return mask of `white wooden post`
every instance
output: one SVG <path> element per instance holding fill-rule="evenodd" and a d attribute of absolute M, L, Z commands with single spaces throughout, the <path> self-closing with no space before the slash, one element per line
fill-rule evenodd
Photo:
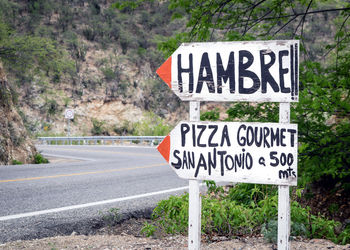
<path fill-rule="evenodd" d="M 199 186 L 199 180 L 189 180 L 189 209 L 188 232 L 188 249 L 195 250 L 200 250 L 201 230 L 201 200 Z M 190 102 L 190 121 L 200 121 L 200 102 Z"/>
<path fill-rule="evenodd" d="M 290 236 L 290 203 L 289 190 L 289 186 L 285 185 L 279 185 L 278 188 L 278 250 L 290 250 L 289 234 Z M 279 110 L 279 123 L 290 123 L 290 103 L 280 103 Z"/>

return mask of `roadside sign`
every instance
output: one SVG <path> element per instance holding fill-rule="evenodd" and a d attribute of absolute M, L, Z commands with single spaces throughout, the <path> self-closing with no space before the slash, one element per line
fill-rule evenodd
<path fill-rule="evenodd" d="M 180 122 L 161 143 L 158 147 L 159 151 L 180 178 L 189 179 L 189 212 L 188 245 L 189 249 L 200 249 L 201 216 L 199 188 L 199 180 L 207 180 L 250 183 L 271 184 L 278 185 L 278 249 L 289 249 L 290 221 L 290 209 L 289 186 L 297 185 L 297 124 L 290 124 L 290 102 L 298 102 L 299 82 L 299 40 L 281 40 L 279 41 L 253 41 L 231 42 L 201 43 L 184 43 L 163 63 L 157 71 L 159 76 L 181 100 L 190 101 L 190 122 Z M 205 122 L 199 122 L 200 101 L 218 101 L 279 102 L 279 123 Z"/>
<path fill-rule="evenodd" d="M 72 109 L 66 109 L 65 112 L 65 119 L 69 119 L 70 120 L 74 119 L 74 110 Z"/>
<path fill-rule="evenodd" d="M 276 41 L 255 41 L 231 42 L 187 43 L 183 43 L 164 63 L 157 71 L 157 73 L 180 99 L 186 101 L 239 101 L 262 102 L 298 102 L 299 49 L 299 41 L 295 40 L 278 40 Z"/>
<path fill-rule="evenodd" d="M 208 180 L 221 181 L 265 184 L 286 185 L 297 185 L 297 124 L 267 123 L 214 122 L 189 122 L 183 121 L 178 124 L 162 142 L 158 147 L 159 151 L 168 162 L 179 177 L 186 179 Z"/>

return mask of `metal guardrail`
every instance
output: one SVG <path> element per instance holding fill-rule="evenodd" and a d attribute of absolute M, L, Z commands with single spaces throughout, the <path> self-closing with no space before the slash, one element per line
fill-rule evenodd
<path fill-rule="evenodd" d="M 124 144 L 124 142 L 129 142 L 135 144 L 148 142 L 151 145 L 159 144 L 166 136 L 82 136 L 80 137 L 37 137 L 37 144 L 54 145 L 105 145 L 110 144 L 114 145 L 118 143 L 120 144 Z"/>

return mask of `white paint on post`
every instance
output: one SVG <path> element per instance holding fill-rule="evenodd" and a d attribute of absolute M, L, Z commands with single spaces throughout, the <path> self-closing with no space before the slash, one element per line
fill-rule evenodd
<path fill-rule="evenodd" d="M 289 234 L 290 236 L 290 207 L 289 186 L 279 185 L 278 188 L 278 250 L 290 250 Z M 290 123 L 290 103 L 280 103 L 279 119 L 280 123 Z"/>
<path fill-rule="evenodd" d="M 201 200 L 199 186 L 199 181 L 197 180 L 189 180 L 189 217 L 188 224 L 189 222 L 188 229 L 188 249 L 195 250 L 196 250 L 200 249 L 201 233 Z"/>
<path fill-rule="evenodd" d="M 189 209 L 188 232 L 188 249 L 195 250 L 200 250 L 201 230 L 201 199 L 199 190 L 200 184 L 198 180 L 189 180 Z M 190 102 L 190 121 L 200 121 L 200 102 Z"/>

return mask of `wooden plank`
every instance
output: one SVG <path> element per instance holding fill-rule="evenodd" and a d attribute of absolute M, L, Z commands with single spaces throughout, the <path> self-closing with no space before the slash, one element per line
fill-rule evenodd
<path fill-rule="evenodd" d="M 175 94 L 185 101 L 237 101 L 260 102 L 298 102 L 299 46 L 299 41 L 295 40 L 278 40 L 276 41 L 255 41 L 200 43 L 185 43 L 180 46 L 157 71 L 158 75 L 165 81 Z"/>
<path fill-rule="evenodd" d="M 182 121 L 170 133 L 170 143 L 166 145 L 167 149 L 163 150 L 164 143 L 159 144 L 158 149 L 167 160 L 172 168 L 179 177 L 186 179 L 209 180 L 235 182 L 268 184 L 283 185 L 297 185 L 297 124 L 264 123 L 220 122 L 190 122 Z"/>

